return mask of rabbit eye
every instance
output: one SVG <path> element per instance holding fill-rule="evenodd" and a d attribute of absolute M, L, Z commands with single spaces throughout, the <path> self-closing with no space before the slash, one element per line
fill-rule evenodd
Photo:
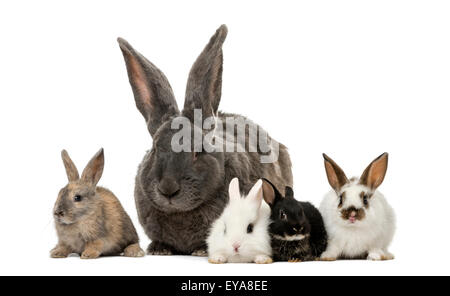
<path fill-rule="evenodd" d="M 284 221 L 287 221 L 287 215 L 284 213 L 285 212 L 281 210 L 280 213 L 280 219 Z"/>
<path fill-rule="evenodd" d="M 363 200 L 364 205 L 366 205 L 367 207 L 368 203 L 368 199 L 367 195 L 364 195 Z"/>
<path fill-rule="evenodd" d="M 82 197 L 80 195 L 76 195 L 74 198 L 74 201 L 77 202 L 81 202 L 82 201 Z"/>
<path fill-rule="evenodd" d="M 343 195 L 342 193 L 339 197 L 339 206 L 340 208 L 343 204 L 344 193 Z"/>
<path fill-rule="evenodd" d="M 254 225 L 253 224 L 249 224 L 247 229 L 247 233 L 249 234 L 253 232 L 254 228 Z"/>

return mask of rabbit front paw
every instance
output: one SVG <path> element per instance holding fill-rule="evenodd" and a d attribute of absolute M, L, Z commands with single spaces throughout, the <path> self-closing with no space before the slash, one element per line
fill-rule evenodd
<path fill-rule="evenodd" d="M 61 246 L 58 246 L 51 250 L 50 254 L 51 258 L 67 258 L 70 253 L 71 253 L 69 249 L 66 248 Z"/>
<path fill-rule="evenodd" d="M 127 257 L 143 257 L 145 256 L 145 252 L 140 248 L 139 244 L 131 244 L 133 245 L 129 245 L 124 251 L 124 256 Z"/>
<path fill-rule="evenodd" d="M 148 246 L 147 253 L 148 255 L 161 256 L 168 256 L 173 255 L 173 253 L 168 246 L 162 243 L 157 242 L 153 242 Z"/>
<path fill-rule="evenodd" d="M 210 262 L 208 263 L 215 264 L 223 264 L 227 262 L 227 260 L 225 256 L 221 255 L 214 255 L 210 257 L 208 261 Z"/>
<path fill-rule="evenodd" d="M 322 254 L 319 260 L 322 261 L 336 261 L 337 259 L 337 255 L 333 252 L 327 251 L 323 253 Z"/>
<path fill-rule="evenodd" d="M 387 252 L 386 253 L 381 251 L 370 251 L 368 255 L 367 260 L 378 261 L 394 260 L 394 256 L 391 254 Z"/>
<path fill-rule="evenodd" d="M 254 261 L 257 264 L 269 264 L 273 263 L 272 257 L 271 259 L 269 256 L 264 255 L 260 255 L 256 257 Z"/>
<path fill-rule="evenodd" d="M 203 257 L 207 257 L 208 255 L 207 251 L 204 249 L 199 249 L 201 250 L 197 250 L 192 253 L 191 256 Z"/>
<path fill-rule="evenodd" d="M 100 257 L 101 254 L 102 253 L 97 250 L 88 249 L 84 251 L 81 256 L 81 259 L 95 259 Z"/>

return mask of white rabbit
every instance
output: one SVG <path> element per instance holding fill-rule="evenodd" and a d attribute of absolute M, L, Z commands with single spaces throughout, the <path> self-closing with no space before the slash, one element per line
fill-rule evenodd
<path fill-rule="evenodd" d="M 272 256 L 271 239 L 269 234 L 270 208 L 263 199 L 262 180 L 259 180 L 253 187 L 245 198 L 241 196 L 238 179 L 234 178 L 230 183 L 229 188 L 229 196 L 230 200 L 222 215 L 214 222 L 207 241 L 209 257 L 209 262 L 214 264 L 231 263 L 249 263 L 268 264 L 272 263 Z"/>
<path fill-rule="evenodd" d="M 324 154 L 325 167 L 329 183 L 334 190 L 326 195 L 320 206 L 320 211 L 323 217 L 329 237 L 327 250 L 321 256 L 322 260 L 331 261 L 341 258 L 349 259 L 388 260 L 395 259 L 388 249 L 395 231 L 395 213 L 384 197 L 377 189 L 383 181 L 386 173 L 388 161 L 388 154 L 384 153 L 370 164 L 359 179 L 355 178 L 348 180 L 342 169 L 330 158 Z"/>

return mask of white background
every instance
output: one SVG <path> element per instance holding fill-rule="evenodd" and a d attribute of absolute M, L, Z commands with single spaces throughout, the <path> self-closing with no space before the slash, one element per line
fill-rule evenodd
<path fill-rule="evenodd" d="M 450 79 L 450 4 L 446 1 L 389 1 L 98 1 L 1 1 L 0 6 L 0 121 L 1 134 L 0 173 L 0 274 L 103 275 L 361 275 L 449 274 L 449 218 L 450 203 L 449 184 L 450 160 L 449 119 Z M 142 247 L 146 248 L 149 242 L 138 222 L 133 198 L 134 180 L 138 164 L 152 142 L 142 117 L 135 106 L 124 63 L 116 38 L 120 35 L 164 71 L 172 84 L 179 106 L 183 105 L 185 85 L 189 68 L 218 26 L 228 24 L 229 34 L 224 46 L 224 71 L 221 110 L 246 115 L 267 129 L 273 137 L 289 147 L 294 167 L 295 190 L 297 199 L 309 200 L 318 205 L 328 189 L 321 153 L 326 152 L 340 164 L 349 175 L 359 175 L 372 159 L 386 151 L 390 153 L 390 164 L 385 182 L 380 188 L 397 212 L 399 227 L 391 248 L 397 259 L 390 262 L 345 261 L 330 263 L 321 262 L 294 264 L 280 263 L 268 266 L 244 265 L 209 266 L 205 258 L 176 257 L 112 258 L 84 261 L 76 257 L 56 260 L 47 257 L 56 242 L 51 213 L 58 191 L 67 182 L 59 152 L 64 148 L 68 150 L 80 170 L 100 147 L 105 147 L 106 166 L 100 185 L 108 187 L 117 195 L 132 218 L 140 234 Z"/>

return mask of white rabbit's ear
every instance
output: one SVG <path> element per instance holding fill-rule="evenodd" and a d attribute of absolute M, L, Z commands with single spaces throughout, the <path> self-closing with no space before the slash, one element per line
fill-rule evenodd
<path fill-rule="evenodd" d="M 384 153 L 374 160 L 366 169 L 363 173 L 360 179 L 360 184 L 364 185 L 374 190 L 378 188 L 382 183 L 385 177 L 387 171 L 388 163 L 388 153 Z"/>
<path fill-rule="evenodd" d="M 126 63 L 129 79 L 134 95 L 137 108 L 145 118 L 149 132 L 152 136 L 166 120 L 172 116 L 179 114 L 179 110 L 171 87 L 165 75 L 154 65 L 138 52 L 124 39 L 118 37 L 118 42 L 122 51 Z"/>
<path fill-rule="evenodd" d="M 257 207 L 260 208 L 261 206 L 262 201 L 263 197 L 263 182 L 260 178 L 252 188 L 249 193 L 247 197 L 249 199 L 253 202 L 254 202 Z"/>
<path fill-rule="evenodd" d="M 340 191 L 340 190 L 343 186 L 349 182 L 349 181 L 344 172 L 332 159 L 325 154 L 323 154 L 325 165 L 326 172 L 329 183 L 331 186 L 335 191 Z"/>
<path fill-rule="evenodd" d="M 79 178 L 79 174 L 77 169 L 66 150 L 62 150 L 61 155 L 65 168 L 68 179 L 69 182 L 73 182 L 78 180 Z"/>
<path fill-rule="evenodd" d="M 229 195 L 230 201 L 240 200 L 241 198 L 241 196 L 239 184 L 239 179 L 237 178 L 233 178 L 235 179 L 232 179 L 229 185 Z"/>

